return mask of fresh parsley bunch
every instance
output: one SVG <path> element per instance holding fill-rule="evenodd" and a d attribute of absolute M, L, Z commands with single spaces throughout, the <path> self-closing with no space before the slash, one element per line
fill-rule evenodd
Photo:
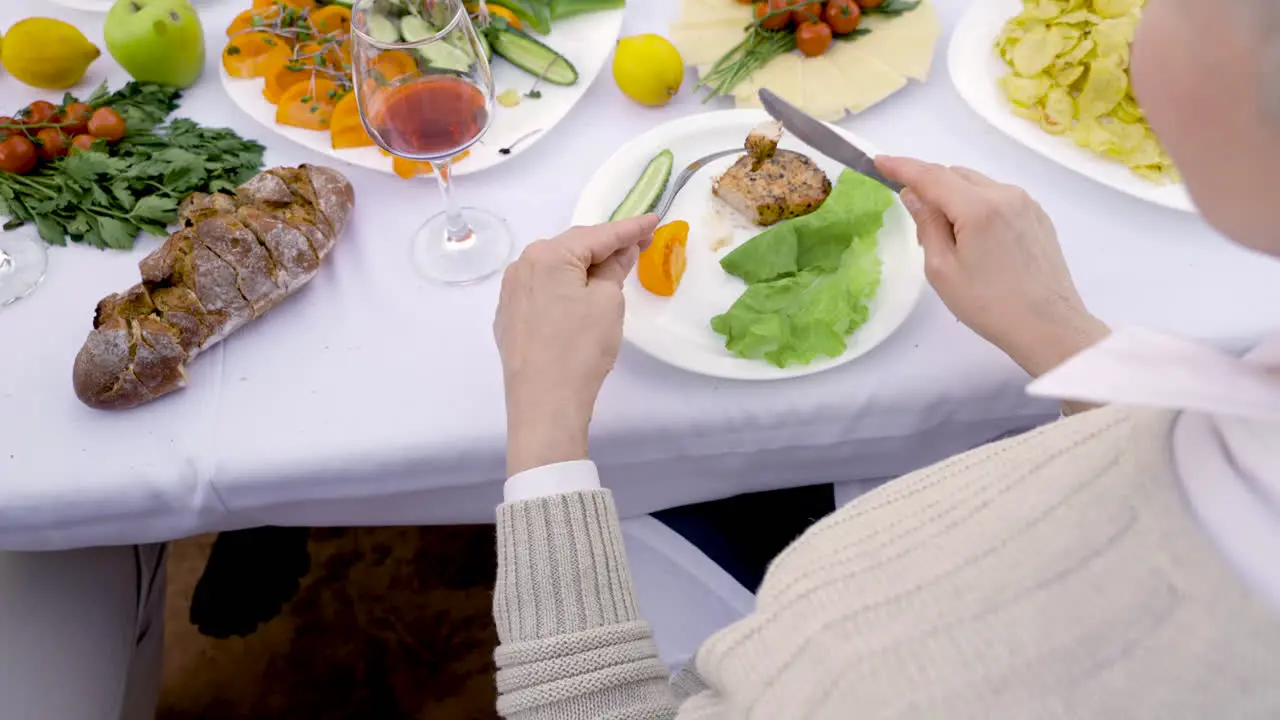
<path fill-rule="evenodd" d="M 232 190 L 261 169 L 264 149 L 260 143 L 243 139 L 228 129 L 205 128 L 186 118 L 160 125 L 177 106 L 179 91 L 155 85 L 132 82 L 116 93 L 107 93 L 101 87 L 87 102 L 93 107 L 113 107 L 125 117 L 128 133 L 114 146 L 98 141 L 90 151 L 78 151 L 51 163 L 45 163 L 28 175 L 0 174 L 0 215 L 10 216 L 5 230 L 33 221 L 41 237 L 50 244 L 63 245 L 68 239 L 101 248 L 129 249 L 140 232 L 161 236 L 167 234 L 166 227 L 176 221 L 178 203 L 190 193 Z"/>

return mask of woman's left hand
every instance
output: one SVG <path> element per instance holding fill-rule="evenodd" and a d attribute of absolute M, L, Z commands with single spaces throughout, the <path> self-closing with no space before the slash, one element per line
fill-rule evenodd
<path fill-rule="evenodd" d="M 550 240 L 540 240 L 530 245 L 504 276 L 494 330 L 503 365 L 508 419 L 508 476 L 542 465 L 587 458 L 587 429 L 599 390 L 614 364 L 621 344 L 624 303 L 621 286 L 658 224 L 657 216 L 649 215 L 613 223 L 572 229 Z"/>

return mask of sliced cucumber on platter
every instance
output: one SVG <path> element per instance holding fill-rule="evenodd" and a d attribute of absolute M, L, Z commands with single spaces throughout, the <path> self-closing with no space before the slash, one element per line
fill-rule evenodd
<path fill-rule="evenodd" d="M 488 29 L 489 39 L 495 53 L 523 70 L 552 84 L 566 86 L 575 84 L 579 77 L 576 68 L 558 52 L 529 35 L 502 23 L 496 23 Z"/>
<path fill-rule="evenodd" d="M 621 203 L 609 217 L 610 222 L 621 220 L 642 215 L 652 210 L 661 198 L 668 184 L 674 163 L 673 153 L 669 150 L 664 150 L 653 158 L 648 164 L 638 180 Z"/>
<path fill-rule="evenodd" d="M 447 42 L 434 42 L 415 49 L 432 68 L 462 72 L 468 71 L 473 61 L 471 53 Z M 426 39 L 437 34 L 441 31 L 422 18 L 414 15 L 407 15 L 400 19 L 400 34 L 406 42 L 415 42 Z"/>
<path fill-rule="evenodd" d="M 393 21 L 382 15 L 370 14 L 367 20 L 367 28 L 373 39 L 381 43 L 396 43 L 401 41 L 400 32 Z"/>

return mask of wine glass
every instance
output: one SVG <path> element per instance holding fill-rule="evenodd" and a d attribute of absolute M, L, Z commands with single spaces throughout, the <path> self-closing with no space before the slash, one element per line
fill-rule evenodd
<path fill-rule="evenodd" d="M 482 209 L 459 206 L 454 197 L 450 169 L 451 159 L 477 142 L 491 124 L 494 101 L 494 84 L 485 48 L 461 0 L 356 0 L 352 15 L 352 54 L 353 80 L 360 117 L 373 140 L 387 152 L 407 160 L 432 163 L 444 203 L 444 211 L 428 219 L 412 239 L 412 255 L 419 272 L 428 279 L 448 283 L 469 283 L 501 270 L 509 261 L 512 248 L 512 233 L 503 218 Z"/>
<path fill-rule="evenodd" d="M 43 279 L 47 268 L 47 254 L 45 243 L 38 235 L 32 225 L 28 224 L 11 230 L 0 230 L 0 308 L 30 294 Z"/>

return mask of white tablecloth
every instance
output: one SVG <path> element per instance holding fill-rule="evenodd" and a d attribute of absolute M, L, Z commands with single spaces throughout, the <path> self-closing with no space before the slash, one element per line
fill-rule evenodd
<path fill-rule="evenodd" d="M 200 532 L 267 524 L 380 524 L 490 521 L 503 475 L 503 407 L 499 363 L 489 330 L 499 284 L 494 280 L 464 288 L 435 287 L 418 280 L 407 263 L 409 234 L 439 203 L 435 188 L 356 168 L 344 168 L 358 190 L 357 213 L 329 264 L 309 287 L 193 363 L 189 389 L 139 409 L 114 414 L 88 410 L 73 397 L 69 373 L 99 297 L 137 282 L 136 261 L 158 241 L 146 240 L 131 254 L 76 247 L 51 249 L 48 280 L 33 296 L 0 311 L 0 549 L 43 549 L 169 539 Z M 818 376 L 776 384 L 721 382 L 683 373 L 626 348 L 600 399 L 593 431 L 593 453 L 626 515 L 767 488 L 891 476 L 1053 415 L 1052 404 L 1025 398 L 1018 368 L 959 324 L 931 293 L 894 337 L 860 361 Z M 1091 307 L 1108 321 L 1141 323 L 1239 347 L 1275 329 L 1268 309 L 1280 306 L 1280 266 L 1235 249 L 1194 218 L 1133 201 L 1050 163 L 1008 140 L 969 111 L 952 89 L 943 62 L 943 37 L 933 77 L 846 123 L 890 152 L 976 168 L 1027 187 L 1054 216 L 1079 285 Z M 580 187 L 619 144 L 662 121 L 708 109 L 687 92 L 663 110 L 638 107 L 621 96 L 605 71 L 571 115 L 527 153 L 498 168 L 458 181 L 462 199 L 504 212 L 524 242 L 563 230 Z M 224 1 L 205 8 L 210 67 L 178 112 L 264 141 L 270 165 L 324 161 L 252 121 L 227 102 L 216 78 L 221 29 L 242 3 Z M 628 9 L 624 33 L 663 32 L 675 12 L 675 0 L 635 0 Z M 73 21 L 98 42 L 102 17 L 49 6 L 41 12 Z M 8 110 L 39 95 L 0 74 L 0 97 Z M 109 74 L 114 86 L 126 79 L 106 55 L 93 66 L 86 88 Z M 0 3 L 0 29 L 29 13 L 32 3 Z M 967 2 L 936 0 L 946 28 L 954 27 Z"/>

